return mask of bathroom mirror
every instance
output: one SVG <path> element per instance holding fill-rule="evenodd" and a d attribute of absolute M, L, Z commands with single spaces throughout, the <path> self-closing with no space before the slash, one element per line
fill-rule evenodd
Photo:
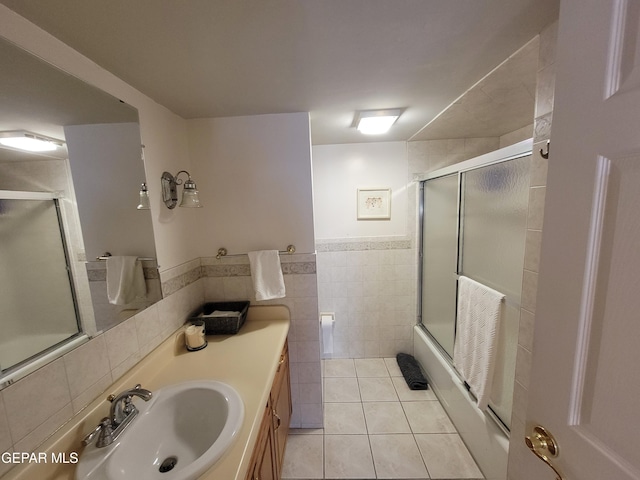
<path fill-rule="evenodd" d="M 143 147 L 141 143 L 137 110 L 114 97 L 64 72 L 0 38 L 0 215 L 0 388 L 98 334 L 112 327 L 161 299 L 161 294 L 150 210 L 137 210 L 140 187 L 145 180 Z M 127 303 L 110 303 L 107 294 L 106 252 L 116 256 L 136 256 L 145 260 L 141 263 L 147 291 Z M 43 137 L 57 144 L 53 150 L 29 152 L 2 144 L 10 134 L 5 132 L 16 132 L 24 138 Z M 127 287 L 110 283 L 110 290 Z"/>

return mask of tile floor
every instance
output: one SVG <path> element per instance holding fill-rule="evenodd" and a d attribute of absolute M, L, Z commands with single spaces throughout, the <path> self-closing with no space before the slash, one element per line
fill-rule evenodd
<path fill-rule="evenodd" d="M 282 479 L 481 479 L 482 475 L 442 407 L 432 391 L 413 391 L 408 388 L 394 358 L 377 359 L 335 359 L 323 361 L 324 429 L 310 430 L 292 430 L 287 442 Z"/>

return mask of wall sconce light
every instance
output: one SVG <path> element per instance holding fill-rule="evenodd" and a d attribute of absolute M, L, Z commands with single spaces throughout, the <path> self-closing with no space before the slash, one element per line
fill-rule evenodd
<path fill-rule="evenodd" d="M 385 110 L 375 110 L 361 111 L 357 112 L 355 121 L 357 129 L 363 134 L 372 135 L 387 133 L 391 127 L 396 121 L 402 113 L 402 109 L 389 109 Z"/>
<path fill-rule="evenodd" d="M 191 178 L 190 174 L 186 170 L 181 170 L 174 176 L 165 171 L 161 177 L 162 192 L 163 200 L 168 209 L 173 209 L 177 204 L 178 197 L 177 194 L 177 185 L 181 185 L 184 183 L 181 204 L 178 206 L 188 208 L 201 208 L 202 206 L 199 200 L 198 191 L 195 183 Z M 187 181 L 183 181 L 178 178 L 181 173 L 185 173 L 188 177 Z"/>
<path fill-rule="evenodd" d="M 137 207 L 138 210 L 150 210 L 150 204 L 148 188 L 147 189 L 146 183 L 142 183 L 141 186 L 139 194 L 139 204 Z"/>
<path fill-rule="evenodd" d="M 30 132 L 22 130 L 18 131 L 8 131 L 0 132 L 0 144 L 8 147 L 31 152 L 40 152 L 53 151 L 60 147 L 65 143 L 59 140 Z"/>

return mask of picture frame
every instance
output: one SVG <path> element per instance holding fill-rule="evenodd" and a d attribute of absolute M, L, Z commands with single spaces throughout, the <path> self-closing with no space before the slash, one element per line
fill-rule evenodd
<path fill-rule="evenodd" d="M 357 220 L 390 220 L 391 216 L 391 188 L 359 188 L 357 191 Z"/>

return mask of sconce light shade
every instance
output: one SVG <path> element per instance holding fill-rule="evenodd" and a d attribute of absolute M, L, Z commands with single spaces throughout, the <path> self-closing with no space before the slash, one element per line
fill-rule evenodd
<path fill-rule="evenodd" d="M 399 117 L 402 112 L 402 109 L 393 109 L 389 110 L 379 110 L 363 111 L 357 112 L 356 124 L 359 131 L 364 134 L 371 135 L 383 134 L 389 131 L 389 130 Z"/>
<path fill-rule="evenodd" d="M 184 184 L 182 196 L 182 200 L 179 206 L 187 208 L 201 208 L 202 206 L 200 202 L 197 188 L 195 182 L 192 181 L 190 176 Z"/>
<path fill-rule="evenodd" d="M 139 204 L 137 207 L 138 210 L 150 210 L 150 203 L 148 190 L 146 184 L 147 183 L 142 183 L 141 186 L 139 194 Z"/>
<path fill-rule="evenodd" d="M 177 173 L 175 177 L 168 172 L 163 172 L 161 180 L 163 200 L 168 209 L 172 209 L 176 207 L 178 198 L 177 193 L 177 185 L 181 185 L 184 183 L 182 199 L 179 206 L 187 208 L 201 208 L 202 206 L 199 200 L 198 191 L 195 182 L 191 179 L 190 175 L 187 171 L 183 170 Z M 187 174 L 188 179 L 184 182 L 177 177 L 182 173 Z"/>

